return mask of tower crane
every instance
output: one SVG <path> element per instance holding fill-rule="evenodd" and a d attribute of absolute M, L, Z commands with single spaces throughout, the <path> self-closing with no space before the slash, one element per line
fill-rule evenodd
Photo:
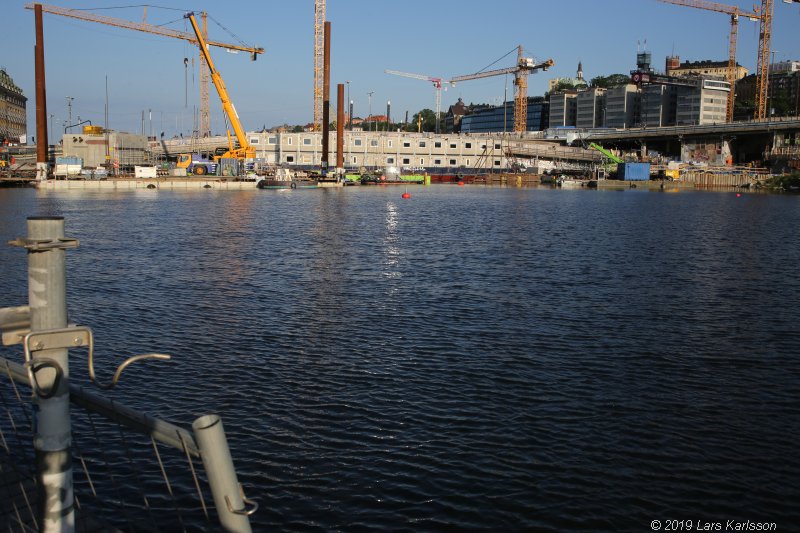
<path fill-rule="evenodd" d="M 313 123 L 315 131 L 320 131 L 323 118 L 323 112 L 324 54 L 324 26 L 326 15 L 326 0 L 315 0 L 314 49 L 314 79 L 313 102 Z"/>
<path fill-rule="evenodd" d="M 139 23 L 90 13 L 82 10 L 69 9 L 51 5 L 40 4 L 43 12 L 51 14 L 133 30 L 157 35 L 185 40 L 198 46 L 198 39 L 194 34 L 148 24 L 143 22 Z M 204 136 L 210 133 L 210 119 L 208 90 L 209 80 L 209 72 L 204 57 L 201 51 L 200 56 L 200 135 Z M 207 40 L 207 12 L 201 12 L 202 24 L 202 36 L 207 45 L 224 48 L 235 51 L 244 51 L 251 54 L 251 59 L 255 61 L 258 54 L 264 54 L 264 49 L 260 47 L 251 47 Z M 34 9 L 35 2 L 24 5 L 26 9 Z"/>
<path fill-rule="evenodd" d="M 730 85 L 730 91 L 728 97 L 726 111 L 726 122 L 733 122 L 734 105 L 735 99 L 737 41 L 738 37 L 738 25 L 739 17 L 743 16 L 754 21 L 763 21 L 762 16 L 756 13 L 744 11 L 735 6 L 704 0 L 657 0 L 663 3 L 678 5 L 727 14 L 730 18 L 729 57 L 726 75 L 727 80 Z"/>
<path fill-rule="evenodd" d="M 521 44 L 518 48 L 517 66 L 508 68 L 486 71 L 468 75 L 454 77 L 448 81 L 452 84 L 458 82 L 507 74 L 514 74 L 515 96 L 514 119 L 514 131 L 518 133 L 525 132 L 527 127 L 527 77 L 530 72 L 546 71 L 555 64 L 552 59 L 548 59 L 540 63 L 536 63 L 534 59 L 523 57 L 523 50 Z"/>
<path fill-rule="evenodd" d="M 440 121 L 441 99 L 441 91 L 442 85 L 443 79 L 438 77 L 403 72 L 392 70 L 385 70 L 385 73 L 395 75 L 427 81 L 432 83 L 435 89 L 435 129 L 436 133 L 440 133 Z"/>
<path fill-rule="evenodd" d="M 774 4 L 774 0 L 762 0 L 761 6 L 759 10 L 760 18 L 759 43 L 758 47 L 756 88 L 755 103 L 755 119 L 764 119 L 767 115 L 767 103 L 769 72 L 771 39 L 772 35 L 772 25 Z"/>

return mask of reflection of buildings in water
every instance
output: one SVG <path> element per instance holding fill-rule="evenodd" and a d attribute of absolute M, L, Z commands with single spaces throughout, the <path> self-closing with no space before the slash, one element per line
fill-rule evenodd
<path fill-rule="evenodd" d="M 312 236 L 309 267 L 309 290 L 314 294 L 307 298 L 311 306 L 311 319 L 308 323 L 308 334 L 324 344 L 331 328 L 338 328 L 341 324 L 341 318 L 348 315 L 350 311 L 342 304 L 348 300 L 342 297 L 342 293 L 350 283 L 359 282 L 346 274 L 353 271 L 359 260 L 348 237 L 357 235 L 352 215 L 349 208 L 348 195 L 339 189 L 324 189 L 316 192 L 320 193 L 313 216 L 309 222 Z"/>

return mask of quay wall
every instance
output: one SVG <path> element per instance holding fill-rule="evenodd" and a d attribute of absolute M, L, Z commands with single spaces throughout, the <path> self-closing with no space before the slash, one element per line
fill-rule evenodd
<path fill-rule="evenodd" d="M 220 179 L 176 178 L 153 178 L 149 179 L 121 178 L 111 178 L 104 180 L 50 180 L 35 183 L 37 189 L 58 191 L 67 190 L 121 190 L 144 189 L 178 189 L 182 190 L 193 189 L 242 190 L 255 190 L 255 181 L 239 181 Z"/>
<path fill-rule="evenodd" d="M 696 187 L 700 188 L 709 187 L 737 187 L 761 181 L 770 176 L 762 172 L 744 172 L 732 171 L 732 172 L 700 170 L 692 171 L 681 171 L 681 181 L 692 184 Z"/>

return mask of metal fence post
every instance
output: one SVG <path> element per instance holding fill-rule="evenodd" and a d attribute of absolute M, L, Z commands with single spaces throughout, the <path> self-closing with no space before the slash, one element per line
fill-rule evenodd
<path fill-rule="evenodd" d="M 49 391 L 45 397 L 37 393 L 35 400 L 34 442 L 40 502 L 41 526 L 43 532 L 73 532 L 75 525 L 72 463 L 71 454 L 71 427 L 69 407 L 69 379 L 68 350 L 64 348 L 37 350 L 32 357 L 32 368 L 38 391 Z M 28 239 L 35 246 L 28 246 L 28 289 L 32 332 L 63 328 L 67 326 L 65 258 L 65 248 L 58 245 L 64 241 L 64 217 L 29 217 L 27 221 Z M 38 243 L 49 245 L 37 248 Z"/>
<path fill-rule="evenodd" d="M 192 425 L 200 452 L 221 525 L 227 532 L 248 533 L 252 531 L 248 516 L 257 510 L 257 505 L 245 498 L 241 486 L 238 482 L 221 419 L 218 415 L 206 415 L 195 420 Z M 245 502 L 254 506 L 249 510 L 245 509 Z"/>

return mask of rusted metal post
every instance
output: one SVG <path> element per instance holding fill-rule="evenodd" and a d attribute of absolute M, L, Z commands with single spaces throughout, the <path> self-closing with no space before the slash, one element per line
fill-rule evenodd
<path fill-rule="evenodd" d="M 71 441 L 68 350 L 64 348 L 33 351 L 32 369 L 36 384 L 34 443 L 40 501 L 40 532 L 73 532 L 75 527 Z M 28 243 L 45 243 L 37 248 L 36 244 L 28 247 L 28 290 L 31 315 L 31 332 L 65 328 L 67 324 L 65 249 L 59 244 L 64 242 L 64 217 L 29 217 L 27 223 Z"/>
<path fill-rule="evenodd" d="M 245 497 L 238 481 L 220 417 L 216 415 L 206 415 L 195 420 L 192 425 L 210 487 L 218 513 L 220 522 L 226 532 L 247 533 L 251 532 L 249 516 L 257 510 L 257 505 Z M 252 507 L 248 510 L 244 504 L 248 504 Z"/>
<path fill-rule="evenodd" d="M 36 42 L 35 47 L 35 75 L 36 97 L 36 129 L 37 151 L 37 179 L 42 180 L 46 179 L 48 173 L 49 149 L 47 126 L 46 91 L 44 58 L 43 27 L 42 4 L 34 4 Z"/>
<path fill-rule="evenodd" d="M 336 165 L 337 169 L 344 169 L 344 154 L 343 150 L 344 144 L 344 122 L 345 118 L 344 107 L 344 84 L 337 84 L 337 152 Z"/>
<path fill-rule="evenodd" d="M 330 20 L 324 23 L 324 57 L 323 80 L 322 141 L 322 147 L 321 166 L 324 172 L 327 171 L 329 160 L 329 134 L 330 112 L 330 48 L 331 26 Z"/>

